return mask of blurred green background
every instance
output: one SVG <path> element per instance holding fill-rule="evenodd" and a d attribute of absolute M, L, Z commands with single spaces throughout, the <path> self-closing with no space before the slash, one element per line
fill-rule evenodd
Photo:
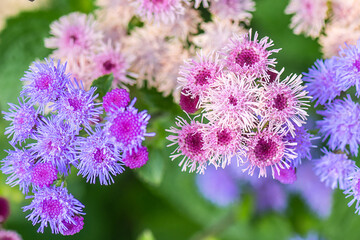
<path fill-rule="evenodd" d="M 169 158 L 170 150 L 166 148 L 165 129 L 173 125 L 175 116 L 182 113 L 177 105 L 173 104 L 171 98 L 164 99 L 153 90 L 132 90 L 131 94 L 141 99 L 141 109 L 149 109 L 150 114 L 158 116 L 152 123 L 150 131 L 155 131 L 158 135 L 149 142 L 152 148 L 149 163 L 138 171 L 128 170 L 115 178 L 115 184 L 108 186 L 86 184 L 84 179 L 77 176 L 74 170 L 68 180 L 68 187 L 70 192 L 85 205 L 85 227 L 78 235 L 66 237 L 51 234 L 48 228 L 43 235 L 36 233 L 37 228 L 25 219 L 26 214 L 22 212 L 21 207 L 29 204 L 17 187 L 11 188 L 5 184 L 5 176 L 0 173 L 0 196 L 8 197 L 11 202 L 11 216 L 3 227 L 18 231 L 25 239 L 135 239 L 141 240 L 162 239 L 206 239 L 210 240 L 223 239 L 287 239 L 295 234 L 305 235 L 309 230 L 317 232 L 326 239 L 360 239 L 360 217 L 354 214 L 354 208 L 347 208 L 348 201 L 340 191 L 335 191 L 332 215 L 327 219 L 320 219 L 297 197 L 291 197 L 287 210 L 283 213 L 270 212 L 260 215 L 255 212 L 252 195 L 243 196 L 240 203 L 224 208 L 217 207 L 204 199 L 198 191 L 194 180 L 195 174 L 183 173 L 177 165 L 177 161 L 171 162 Z M 20 78 L 33 60 L 44 58 L 50 54 L 50 50 L 45 48 L 43 39 L 49 35 L 49 24 L 60 17 L 73 11 L 90 12 L 94 10 L 94 2 L 86 0 L 52 0 L 49 5 L 39 10 L 23 13 L 7 20 L 6 26 L 0 34 L 0 111 L 8 111 L 7 102 L 16 102 L 21 88 Z M 322 57 L 316 40 L 294 35 L 288 27 L 291 18 L 283 13 L 288 1 L 284 0 L 256 0 L 256 7 L 250 27 L 259 32 L 259 36 L 269 36 L 274 42 L 276 48 L 283 48 L 276 56 L 278 60 L 278 68 L 285 67 L 285 74 L 306 72 L 316 59 Z M 3 150 L 11 148 L 3 132 L 8 123 L 0 118 L 0 160 L 7 155 Z M 42 1 L 36 0 L 34 5 Z"/>

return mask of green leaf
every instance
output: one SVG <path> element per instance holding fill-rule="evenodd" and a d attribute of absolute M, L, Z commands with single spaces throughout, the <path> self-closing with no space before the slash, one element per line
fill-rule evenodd
<path fill-rule="evenodd" d="M 146 230 L 141 233 L 141 235 L 136 239 L 139 240 L 155 240 L 155 238 L 152 233 L 149 229 L 146 229 Z"/>
<path fill-rule="evenodd" d="M 160 150 L 152 148 L 151 150 L 149 147 L 149 159 L 147 163 L 142 167 L 137 170 L 136 171 L 140 178 L 144 181 L 152 185 L 156 186 L 160 185 L 163 178 L 165 166 L 164 168 L 164 160 L 167 156 Z"/>
<path fill-rule="evenodd" d="M 98 78 L 99 79 L 94 80 L 91 86 L 91 87 L 95 87 L 97 88 L 95 92 L 99 94 L 98 98 L 101 100 L 103 100 L 102 99 L 110 89 L 114 78 L 112 74 L 108 74 L 110 75 L 105 75 Z"/>

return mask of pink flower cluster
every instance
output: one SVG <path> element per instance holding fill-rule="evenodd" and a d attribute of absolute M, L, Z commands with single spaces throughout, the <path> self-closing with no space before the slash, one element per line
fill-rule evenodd
<path fill-rule="evenodd" d="M 329 58 L 338 54 L 339 49 L 340 46 L 344 48 L 346 44 L 350 45 L 355 44 L 360 37 L 360 17 L 359 13 L 360 9 L 360 0 L 349 0 L 345 1 L 339 0 L 291 0 L 285 11 L 288 14 L 294 14 L 291 20 L 290 26 L 296 35 L 302 33 L 313 38 L 319 38 L 319 42 L 321 46 L 324 57 Z"/>
<path fill-rule="evenodd" d="M 173 134 L 166 138 L 172 142 L 169 146 L 177 145 L 172 155 L 172 160 L 181 156 L 180 165 L 184 171 L 188 168 L 202 174 L 208 164 L 224 167 L 230 164 L 233 157 L 243 166 L 243 170 L 252 175 L 256 169 L 259 169 L 259 176 L 267 176 L 267 168 L 271 169 L 271 175 L 280 177 L 280 169 L 289 169 L 293 170 L 300 163 L 295 148 L 298 142 L 288 140 L 296 137 L 296 132 L 305 122 L 307 118 L 306 110 L 308 106 L 309 99 L 302 83 L 301 76 L 292 74 L 284 78 L 280 77 L 283 71 L 276 71 L 276 59 L 271 57 L 281 49 L 272 49 L 274 43 L 267 37 L 259 39 L 257 31 L 253 35 L 251 30 L 243 35 L 234 34 L 220 50 L 205 54 L 198 52 L 197 57 L 187 60 L 180 68 L 178 80 L 181 89 L 180 107 L 189 114 L 200 113 L 189 122 L 179 116 L 175 125 L 179 128 L 172 127 L 167 131 Z"/>
<path fill-rule="evenodd" d="M 252 16 L 250 12 L 254 10 L 255 3 L 251 0 L 218 1 L 211 4 L 210 11 L 214 17 L 214 22 L 206 23 L 201 19 L 199 11 L 187 0 L 164 0 L 160 1 L 140 0 L 97 0 L 98 9 L 94 14 L 72 13 L 59 19 L 51 24 L 50 36 L 45 41 L 45 46 L 54 50 L 50 57 L 62 60 L 62 63 L 67 62 L 67 69 L 79 80 L 83 81 L 85 89 L 89 89 L 93 81 L 100 76 L 112 73 L 115 79 L 113 88 L 119 85 L 123 88 L 135 84 L 140 88 L 145 85 L 149 88 L 155 88 L 165 96 L 173 94 L 175 101 L 179 101 L 180 94 L 177 87 L 177 76 L 182 60 L 193 56 L 195 46 L 203 47 L 213 42 L 212 36 L 221 34 L 227 38 L 232 31 L 241 31 L 240 23 L 248 24 Z M 205 33 L 198 33 L 200 23 Z"/>

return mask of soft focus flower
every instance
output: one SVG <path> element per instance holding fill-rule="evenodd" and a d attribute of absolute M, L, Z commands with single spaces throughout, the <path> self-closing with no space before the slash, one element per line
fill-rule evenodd
<path fill-rule="evenodd" d="M 142 146 L 138 148 L 137 152 L 131 152 L 133 153 L 127 152 L 129 151 L 124 152 L 123 156 L 122 161 L 125 165 L 126 166 L 130 168 L 130 169 L 139 168 L 146 164 L 149 158 L 148 155 L 148 151 L 146 147 Z"/>
<path fill-rule="evenodd" d="M 70 80 L 69 74 L 65 74 L 66 68 L 66 64 L 62 65 L 59 60 L 56 66 L 52 59 L 45 59 L 45 63 L 38 62 L 34 62 L 33 64 L 25 74 L 21 81 L 26 81 L 21 92 L 21 96 L 25 96 L 29 98 L 29 104 L 39 104 L 40 110 L 44 110 L 45 105 L 56 100 L 61 94 L 66 87 L 66 85 Z"/>
<path fill-rule="evenodd" d="M 10 214 L 10 208 L 9 203 L 7 199 L 3 197 L 0 197 L 0 224 L 4 223 L 6 221 Z"/>
<path fill-rule="evenodd" d="M 176 126 L 180 128 L 170 127 L 172 128 L 165 130 L 175 135 L 170 135 L 166 138 L 173 143 L 167 146 L 178 145 L 170 157 L 173 160 L 179 157 L 183 157 L 182 158 L 178 166 L 182 166 L 182 171 L 186 171 L 188 166 L 190 168 L 189 172 L 197 171 L 203 174 L 207 164 L 206 156 L 208 155 L 206 150 L 204 148 L 204 135 L 202 130 L 203 124 L 195 120 L 193 120 L 189 123 L 179 116 L 177 119 Z"/>
<path fill-rule="evenodd" d="M 272 180 L 262 180 L 260 184 L 258 184 L 255 187 L 256 205 L 259 212 L 263 212 L 269 210 L 274 210 L 279 212 L 283 212 L 286 209 L 287 205 L 287 195 L 286 193 L 280 184 Z"/>
<path fill-rule="evenodd" d="M 271 59 L 269 58 L 272 53 L 276 53 L 281 49 L 276 49 L 268 50 L 268 48 L 273 46 L 273 41 L 266 37 L 258 40 L 258 35 L 257 31 L 252 37 L 251 29 L 247 34 L 241 35 L 234 33 L 228 44 L 222 49 L 222 54 L 224 57 L 224 64 L 228 69 L 236 74 L 242 75 L 244 74 L 249 76 L 262 77 L 266 75 L 267 70 L 271 67 L 275 67 L 276 62 L 275 59 Z"/>
<path fill-rule="evenodd" d="M 123 173 L 123 169 L 120 155 L 118 151 L 116 151 L 115 147 L 107 138 L 106 133 L 100 128 L 96 128 L 95 132 L 89 132 L 89 137 L 78 137 L 76 143 L 76 147 L 77 153 L 75 161 L 79 162 L 76 167 L 79 169 L 78 175 L 82 175 L 85 179 L 86 176 L 86 181 L 92 184 L 96 184 L 96 179 L 98 178 L 101 185 L 106 185 L 114 183 L 113 176 Z"/>
<path fill-rule="evenodd" d="M 141 145 L 142 141 L 144 141 L 146 137 L 151 137 L 155 135 L 155 133 L 147 133 L 146 128 L 150 118 L 150 116 L 145 110 L 138 113 L 138 109 L 134 108 L 134 105 L 136 101 L 135 97 L 128 107 L 124 108 L 118 108 L 112 112 L 108 113 L 107 121 L 105 124 L 105 129 L 106 135 L 110 138 L 116 149 L 124 152 L 128 151 L 130 154 L 134 151 L 136 152 Z"/>
<path fill-rule="evenodd" d="M 303 73 L 304 75 L 303 79 L 306 83 L 307 89 L 309 91 L 309 95 L 313 96 L 312 101 L 316 101 L 315 104 L 315 108 L 318 104 L 322 105 L 326 105 L 324 104 L 330 102 L 336 97 L 340 95 L 341 91 L 347 90 L 339 84 L 339 78 L 336 73 L 336 68 L 335 68 L 337 59 L 333 58 L 322 60 L 318 59 L 310 69 L 308 73 Z"/>
<path fill-rule="evenodd" d="M 0 239 L 3 240 L 22 240 L 21 236 L 16 232 L 14 231 L 6 230 L 2 230 L 1 228 L 0 233 Z"/>
<path fill-rule="evenodd" d="M 293 167 L 289 167 L 288 169 L 286 168 L 281 169 L 280 167 L 279 172 L 275 172 L 275 179 L 284 184 L 290 184 L 294 183 L 297 179 L 296 173 L 296 169 Z"/>
<path fill-rule="evenodd" d="M 10 126 L 5 129 L 5 135 L 8 135 L 8 138 L 12 136 L 11 144 L 14 145 L 18 142 L 21 144 L 23 142 L 28 138 L 33 135 L 35 131 L 34 128 L 37 123 L 37 113 L 34 107 L 29 104 L 26 100 L 22 99 L 18 99 L 19 103 L 19 106 L 11 103 L 9 103 L 10 109 L 9 107 L 9 112 L 2 112 L 5 120 L 10 121 Z"/>
<path fill-rule="evenodd" d="M 62 17 L 57 21 L 53 22 L 50 26 L 50 34 L 53 35 L 49 38 L 45 39 L 45 47 L 56 50 L 51 54 L 55 57 L 60 59 L 65 57 L 65 58 L 69 55 L 79 54 L 83 54 L 95 48 L 100 45 L 103 36 L 101 31 L 98 31 L 96 25 L 97 23 L 92 15 L 88 15 L 81 13 L 75 12 Z"/>
<path fill-rule="evenodd" d="M 291 20 L 290 28 L 292 28 L 295 34 L 303 33 L 307 36 L 309 36 L 313 38 L 318 37 L 321 31 L 325 24 L 326 15 L 328 8 L 326 0 L 291 0 L 291 1 L 285 10 L 285 14 L 294 14 Z"/>
<path fill-rule="evenodd" d="M 44 188 L 34 193 L 34 196 L 27 196 L 26 199 L 33 198 L 33 199 L 30 205 L 23 207 L 24 212 L 29 210 L 32 211 L 27 217 L 29 221 L 32 221 L 33 225 L 40 223 L 40 228 L 39 226 L 38 232 L 43 232 L 45 227 L 49 224 L 52 232 L 56 234 L 64 232 L 68 230 L 65 224 L 67 223 L 76 224 L 76 223 L 73 217 L 76 215 L 85 214 L 81 212 L 84 207 L 81 203 L 70 194 L 69 194 L 67 189 L 63 187 L 51 187 L 47 188 Z"/>
<path fill-rule="evenodd" d="M 253 0 L 218 0 L 212 2 L 210 8 L 210 12 L 222 19 L 225 19 L 237 21 L 242 21 L 248 24 L 251 20 L 252 16 L 251 12 L 255 11 L 255 4 Z"/>
<path fill-rule="evenodd" d="M 346 196 L 346 198 L 350 197 L 354 197 L 353 198 L 348 204 L 349 207 L 353 205 L 355 202 L 355 213 L 360 215 L 360 187 L 359 189 L 360 183 L 360 171 L 358 167 L 354 167 L 356 168 L 350 173 L 348 178 L 346 180 L 346 184 L 345 182 L 346 189 L 344 192 L 344 193 Z"/>
<path fill-rule="evenodd" d="M 5 150 L 8 156 L 1 161 L 2 162 L 1 171 L 5 174 L 10 174 L 5 183 L 13 187 L 14 186 L 18 185 L 23 194 L 27 194 L 29 190 L 29 187 L 31 183 L 31 169 L 34 163 L 34 158 L 29 150 L 26 149 L 22 150 L 14 148 L 16 150 Z"/>
<path fill-rule="evenodd" d="M 323 151 L 324 155 L 319 159 L 314 161 L 314 168 L 315 174 L 319 176 L 321 182 L 325 182 L 325 184 L 333 189 L 338 188 L 343 190 L 347 188 L 346 184 L 347 184 L 346 180 L 348 179 L 349 175 L 355 171 L 356 165 L 354 161 L 349 159 L 346 154 L 339 154 L 330 152 L 325 149 Z"/>
<path fill-rule="evenodd" d="M 349 145 L 351 154 L 358 156 L 358 149 L 360 141 L 360 126 L 359 122 L 360 114 L 360 108 L 359 104 L 352 101 L 350 95 L 347 95 L 347 98 L 343 100 L 337 99 L 331 104 L 326 106 L 325 110 L 320 110 L 316 112 L 321 115 L 325 118 L 316 122 L 319 128 L 319 132 L 323 135 L 323 142 L 328 138 L 330 139 L 327 143 L 331 150 L 338 150 L 345 151 L 346 146 Z"/>

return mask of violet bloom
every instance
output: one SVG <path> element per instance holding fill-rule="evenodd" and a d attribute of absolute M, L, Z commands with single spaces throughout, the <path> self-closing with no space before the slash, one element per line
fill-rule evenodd
<path fill-rule="evenodd" d="M 82 82 L 78 83 L 75 79 L 75 84 L 71 83 L 68 84 L 68 90 L 63 92 L 55 103 L 52 107 L 58 112 L 57 118 L 60 120 L 65 120 L 69 124 L 70 128 L 77 132 L 80 130 L 80 126 L 82 125 L 89 130 L 91 128 L 90 124 L 94 124 L 98 122 L 98 118 L 102 112 L 102 107 L 100 107 L 101 103 L 96 103 L 93 101 L 97 98 L 98 94 L 95 93 L 96 88 L 92 87 L 89 91 L 85 91 Z"/>
<path fill-rule="evenodd" d="M 4 230 L 0 229 L 0 239 L 3 240 L 22 240 L 22 238 L 17 232 L 8 230 Z"/>
<path fill-rule="evenodd" d="M 27 194 L 29 190 L 31 183 L 31 170 L 34 164 L 35 160 L 30 151 L 26 149 L 22 150 L 14 148 L 16 150 L 9 150 L 5 152 L 9 155 L 0 162 L 2 162 L 1 171 L 5 174 L 10 174 L 5 183 L 8 184 L 12 187 L 18 185 L 23 194 Z"/>
<path fill-rule="evenodd" d="M 325 110 L 320 110 L 316 112 L 325 118 L 322 120 L 316 122 L 319 128 L 319 132 L 323 135 L 323 141 L 329 138 L 327 145 L 329 146 L 331 150 L 338 150 L 345 151 L 346 146 L 349 145 L 351 154 L 356 156 L 358 155 L 358 151 L 360 139 L 360 125 L 359 121 L 360 117 L 360 105 L 352 101 L 350 95 L 347 95 L 347 98 L 343 100 L 336 99 L 333 103 L 326 106 Z"/>
<path fill-rule="evenodd" d="M 66 71 L 66 64 L 62 65 L 59 60 L 57 64 L 58 65 L 54 65 L 53 59 L 45 59 L 45 63 L 38 62 L 34 62 L 33 64 L 25 74 L 21 81 L 26 81 L 21 92 L 21 96 L 25 96 L 29 98 L 29 103 L 34 105 L 35 104 L 39 104 L 40 109 L 43 113 L 45 107 L 49 102 L 53 102 L 57 100 L 62 92 L 66 89 L 66 84 L 70 82 L 69 76 L 71 75 L 65 73 Z"/>
<path fill-rule="evenodd" d="M 105 134 L 107 134 L 100 128 L 96 128 L 95 132 L 90 132 L 88 137 L 81 137 L 77 138 L 76 143 L 76 147 L 77 153 L 75 161 L 78 161 L 77 167 L 79 170 L 78 175 L 81 175 L 88 180 L 85 181 L 92 183 L 90 184 L 95 184 L 98 177 L 100 184 L 108 185 L 109 184 L 114 183 L 112 176 L 115 176 L 123 172 L 123 169 L 121 161 L 120 154 L 116 150 L 113 144 L 109 140 Z"/>
<path fill-rule="evenodd" d="M 323 105 L 328 102 L 331 102 L 336 97 L 340 95 L 341 91 L 346 91 L 346 88 L 342 87 L 338 82 L 339 78 L 336 73 L 336 67 L 335 69 L 336 59 L 334 58 L 324 60 L 318 59 L 310 69 L 308 73 L 304 73 L 304 78 L 302 79 L 306 82 L 307 90 L 309 91 L 309 95 L 313 96 L 312 101 L 316 101 L 315 107 L 319 104 Z"/>
<path fill-rule="evenodd" d="M 73 217 L 73 221 L 67 222 L 68 221 L 63 221 L 63 223 L 65 226 L 67 230 L 62 231 L 61 234 L 65 236 L 72 235 L 73 235 L 79 232 L 83 229 L 84 221 L 83 223 L 84 219 L 82 216 L 76 215 Z"/>
<path fill-rule="evenodd" d="M 146 164 L 149 158 L 148 155 L 148 151 L 146 147 L 142 146 L 141 147 L 137 149 L 139 150 L 136 152 L 132 152 L 131 154 L 128 152 L 124 152 L 123 156 L 122 161 L 125 165 L 126 166 L 130 168 L 130 169 L 139 168 Z"/>
<path fill-rule="evenodd" d="M 330 152 L 325 149 L 323 149 L 324 156 L 319 159 L 314 161 L 314 169 L 315 173 L 319 176 L 321 182 L 325 182 L 326 186 L 328 186 L 334 189 L 338 187 L 343 190 L 347 188 L 346 184 L 350 174 L 354 172 L 356 167 L 355 161 L 348 159 L 347 154 L 338 154 Z"/>
<path fill-rule="evenodd" d="M 240 189 L 236 182 L 227 171 L 226 169 L 217 169 L 213 166 L 209 167 L 204 175 L 196 175 L 196 183 L 199 191 L 206 199 L 219 206 L 226 206 L 235 202 L 239 201 L 240 195 Z"/>
<path fill-rule="evenodd" d="M 339 75 L 339 85 L 345 87 L 345 89 L 350 88 L 348 87 L 356 85 L 356 94 L 359 98 L 360 92 L 360 39 L 355 46 L 349 45 L 346 49 L 342 49 L 339 53 L 340 57 L 337 58 L 336 67 L 337 70 Z"/>
<path fill-rule="evenodd" d="M 289 167 L 288 169 L 286 168 L 280 168 L 279 172 L 276 172 L 275 175 L 275 179 L 284 184 L 290 184 L 294 183 L 297 179 L 296 173 L 296 169 L 293 167 Z"/>
<path fill-rule="evenodd" d="M 11 145 L 15 145 L 18 141 L 20 144 L 28 138 L 33 135 L 35 131 L 35 127 L 37 123 L 37 113 L 34 107 L 27 102 L 23 98 L 22 100 L 18 99 L 19 103 L 19 106 L 11 103 L 7 103 L 10 105 L 9 112 L 2 112 L 5 120 L 10 121 L 10 126 L 5 129 L 5 135 L 8 135 L 8 138 L 12 136 L 12 140 L 10 141 Z"/>
<path fill-rule="evenodd" d="M 155 133 L 147 133 L 146 128 L 150 118 L 150 116 L 145 110 L 138 113 L 138 109 L 134 108 L 134 105 L 136 101 L 135 97 L 127 108 L 118 108 L 114 111 L 109 113 L 106 119 L 107 119 L 104 130 L 109 138 L 110 138 L 117 149 L 124 152 L 128 150 L 130 154 L 134 151 L 136 152 L 141 145 L 141 144 L 145 139 L 145 137 L 150 137 L 155 136 Z"/>
<path fill-rule="evenodd" d="M 111 90 L 112 91 L 106 93 L 106 94 L 103 98 L 103 105 L 104 109 L 106 112 L 110 112 L 112 109 L 112 108 L 116 109 L 115 106 L 119 108 L 124 108 L 129 104 L 130 100 L 130 95 L 128 91 L 124 89 L 119 89 L 118 88 Z"/>
<path fill-rule="evenodd" d="M 82 209 L 85 207 L 81 203 L 70 194 L 69 194 L 67 189 L 63 187 L 55 187 L 54 186 L 47 188 L 43 188 L 38 191 L 34 193 L 34 196 L 27 196 L 26 199 L 33 198 L 32 202 L 27 206 L 23 207 L 24 212 L 29 210 L 32 211 L 27 217 L 28 220 L 32 222 L 33 225 L 40 223 L 39 232 L 43 233 L 44 229 L 49 223 L 52 233 L 56 234 L 65 232 L 69 229 L 66 227 L 66 223 L 71 224 L 76 224 L 76 221 L 74 220 L 74 216 L 79 215 L 83 215 Z"/>
<path fill-rule="evenodd" d="M 70 163 L 73 162 L 74 157 L 73 150 L 73 143 L 75 136 L 75 132 L 71 129 L 69 125 L 60 120 L 55 117 L 51 117 L 50 119 L 42 118 L 37 130 L 37 134 L 33 138 L 37 142 L 29 144 L 30 150 L 35 158 L 39 158 L 41 162 L 49 162 L 56 166 L 59 172 L 66 175 L 70 169 Z"/>
<path fill-rule="evenodd" d="M 31 171 L 31 182 L 34 187 L 38 187 L 40 188 L 45 187 L 49 187 L 56 179 L 57 181 L 57 174 L 58 172 L 55 166 L 49 162 L 44 163 L 40 162 L 37 162 L 33 167 Z"/>
<path fill-rule="evenodd" d="M 346 198 L 350 197 L 354 197 L 353 198 L 348 204 L 349 207 L 353 205 L 355 202 L 355 213 L 360 215 L 360 169 L 357 167 L 356 166 L 353 172 L 349 174 L 349 176 L 346 180 L 346 185 L 345 183 L 346 189 L 344 192 L 344 193 L 346 196 Z"/>
<path fill-rule="evenodd" d="M 287 195 L 282 186 L 282 185 L 277 182 L 273 180 L 263 180 L 262 179 L 261 184 L 257 184 L 255 188 L 256 198 L 256 203 L 257 209 L 259 212 L 263 212 L 269 210 L 274 210 L 280 212 L 284 211 L 287 206 Z"/>
<path fill-rule="evenodd" d="M 4 223 L 6 221 L 10 214 L 10 208 L 8 200 L 6 198 L 0 197 L 0 224 Z"/>
<path fill-rule="evenodd" d="M 169 135 L 166 139 L 172 142 L 166 147 L 177 145 L 175 149 L 170 157 L 173 160 L 179 157 L 182 158 L 178 166 L 182 166 L 182 171 L 186 171 L 188 166 L 190 168 L 189 172 L 198 171 L 196 172 L 204 173 L 207 163 L 206 155 L 207 157 L 208 155 L 207 151 L 203 148 L 204 144 L 204 135 L 202 130 L 203 124 L 197 121 L 193 120 L 189 123 L 181 117 L 177 117 L 176 125 L 179 129 L 172 126 L 171 128 L 165 130 L 175 135 Z"/>
<path fill-rule="evenodd" d="M 224 57 L 224 64 L 228 69 L 236 74 L 241 75 L 245 75 L 249 76 L 262 77 L 266 75 L 267 70 L 271 67 L 275 67 L 276 62 L 275 59 L 271 59 L 269 58 L 272 53 L 276 53 L 281 49 L 276 49 L 268 50 L 268 48 L 273 46 L 273 41 L 266 37 L 265 37 L 258 41 L 258 34 L 256 31 L 252 40 L 252 34 L 251 29 L 247 34 L 241 35 L 234 34 L 230 40 L 227 46 L 223 48 L 222 53 Z"/>

